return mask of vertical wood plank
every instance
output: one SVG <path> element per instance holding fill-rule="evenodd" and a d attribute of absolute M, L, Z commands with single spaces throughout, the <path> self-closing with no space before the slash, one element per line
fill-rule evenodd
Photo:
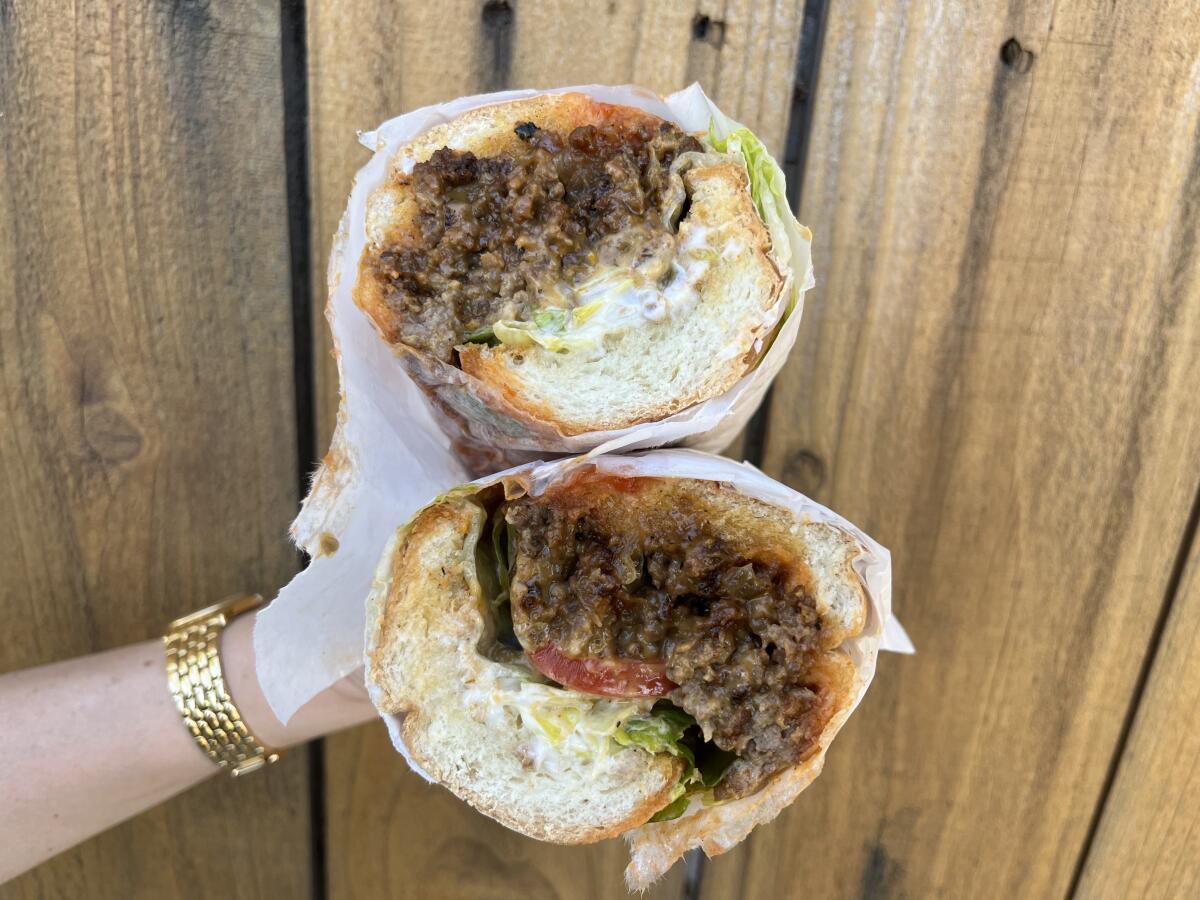
<path fill-rule="evenodd" d="M 1200 823 L 1196 820 L 1200 804 L 1200 731 L 1196 727 L 1196 712 L 1200 707 L 1200 546 L 1193 542 L 1191 556 L 1185 567 L 1123 755 L 1084 866 L 1076 895 L 1081 898 L 1190 897 L 1200 895 Z"/>
<path fill-rule="evenodd" d="M 269 589 L 286 581 L 296 562 L 284 533 L 297 501 L 279 70 L 278 7 L 269 1 L 233 6 L 1 2 L 0 9 L 0 542 L 1 671 L 6 671 L 154 637 L 170 619 L 240 589 Z M 310 893 L 306 756 L 297 753 L 260 777 L 213 781 L 42 866 L 0 889 L 4 897 L 203 897 L 222 884 L 235 896 L 306 896 Z"/>
<path fill-rule="evenodd" d="M 883 657 L 872 691 L 831 751 L 824 776 L 777 822 L 707 869 L 705 897 L 1063 896 L 1067 890 L 1122 729 L 1200 476 L 1200 342 L 1200 289 L 1196 249 L 1200 165 L 1200 10 L 1191 2 L 894 3 L 859 0 L 830 6 L 801 215 L 813 229 L 818 282 L 796 355 L 776 388 L 767 441 L 766 469 L 863 525 L 895 553 L 897 607 L 919 649 L 916 658 Z M 1129 782 L 1149 776 L 1136 757 L 1126 762 Z M 1113 842 L 1122 828 L 1114 819 L 1099 840 Z M 1196 875 L 1179 868 L 1179 885 Z"/>
<path fill-rule="evenodd" d="M 451 0 L 439 3 L 322 0 L 308 4 L 308 32 L 312 203 L 317 355 L 321 365 L 318 383 L 318 445 L 325 446 L 336 415 L 337 382 L 323 316 L 326 254 L 355 171 L 367 159 L 353 133 L 415 107 L 487 90 L 583 83 L 638 83 L 665 93 L 698 79 L 725 111 L 752 126 L 779 153 L 786 129 L 802 1 L 648 4 L 627 0 L 599 3 Z M 426 786 L 406 770 L 379 727 L 327 741 L 329 877 L 332 897 L 623 897 L 624 845 L 614 840 L 587 848 L 554 847 L 526 840 L 481 817 L 443 790 Z M 683 868 L 678 866 L 649 896 L 676 897 L 682 891 Z"/>

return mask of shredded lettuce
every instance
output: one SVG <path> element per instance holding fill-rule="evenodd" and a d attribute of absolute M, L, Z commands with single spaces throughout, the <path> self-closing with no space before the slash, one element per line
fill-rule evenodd
<path fill-rule="evenodd" d="M 718 784 L 736 758 L 735 754 L 723 750 L 708 742 L 700 742 L 696 750 L 684 742 L 687 731 L 696 727 L 696 720 L 684 711 L 670 705 L 660 704 L 647 715 L 633 717 L 624 723 L 613 736 L 620 744 L 637 746 L 652 753 L 668 753 L 685 760 L 685 768 L 672 792 L 670 802 L 649 820 L 653 823 L 679 818 L 687 809 L 693 797 L 699 796 L 706 805 L 713 803 L 712 788 Z"/>
<path fill-rule="evenodd" d="M 661 822 L 673 820 L 682 816 L 689 806 L 692 798 L 682 780 L 673 787 L 672 798 L 668 805 L 651 817 L 650 822 Z"/>
<path fill-rule="evenodd" d="M 503 705 L 516 713 L 527 730 L 556 750 L 572 754 L 584 761 L 594 762 L 615 752 L 618 748 L 612 737 L 626 721 L 640 712 L 645 706 L 636 701 L 606 700 L 530 680 L 522 679 L 514 688 L 507 690 L 498 698 Z"/>
<path fill-rule="evenodd" d="M 550 333 L 560 333 L 564 331 L 571 316 L 571 311 L 557 307 L 550 307 L 536 310 L 533 317 L 533 326 L 540 331 Z"/>
<path fill-rule="evenodd" d="M 620 325 L 618 320 L 601 322 L 595 318 L 608 306 L 620 307 L 620 294 L 648 289 L 639 283 L 636 271 L 615 269 L 604 269 L 573 289 L 573 295 L 584 302 L 573 308 L 554 306 L 542 308 L 534 312 L 531 321 L 502 320 L 490 327 L 496 341 L 515 348 L 523 348 L 537 345 L 556 353 L 594 349 L 598 346 L 606 326 Z M 616 319 L 620 318 L 621 309 L 615 309 Z M 591 320 L 596 327 L 585 327 Z"/>
<path fill-rule="evenodd" d="M 594 335 L 580 335 L 574 330 L 582 325 L 600 309 L 600 301 L 570 310 L 559 307 L 548 307 L 535 311 L 532 322 L 522 322 L 510 320 L 496 322 L 492 327 L 495 337 L 504 344 L 514 347 L 527 347 L 537 344 L 553 352 L 564 352 L 570 350 L 585 349 L 595 345 Z"/>
<path fill-rule="evenodd" d="M 682 741 L 686 730 L 695 724 L 695 720 L 684 711 L 672 708 L 654 710 L 649 714 L 632 718 L 624 723 L 613 735 L 616 741 L 623 746 L 635 746 L 654 754 L 666 752 L 686 760 L 690 767 L 695 765 L 694 753 Z"/>
<path fill-rule="evenodd" d="M 498 584 L 495 594 L 490 601 L 492 606 L 498 607 L 507 601 L 509 592 L 507 551 L 506 542 L 504 538 L 504 525 L 505 521 L 503 515 L 493 514 L 491 533 L 494 565 Z"/>
<path fill-rule="evenodd" d="M 495 641 L 511 650 L 519 651 L 521 647 L 513 630 L 509 593 L 513 575 L 512 569 L 516 554 L 516 529 L 508 523 L 499 505 L 487 512 L 488 517 L 475 541 L 476 574 L 485 598 L 490 607 Z"/>
<path fill-rule="evenodd" d="M 582 282 L 569 288 L 560 287 L 555 294 L 559 302 L 579 304 L 571 308 L 567 306 L 548 306 L 534 312 L 530 321 L 502 320 L 492 326 L 493 337 L 500 343 L 517 349 L 538 345 L 553 352 L 584 351 L 598 349 L 605 335 L 630 327 L 639 327 L 649 320 L 659 321 L 670 305 L 678 304 L 704 269 L 693 264 L 691 271 L 677 262 L 665 283 L 640 269 L 606 266 L 598 269 Z M 708 266 L 717 260 L 717 252 L 705 247 L 689 247 L 682 254 Z"/>
<path fill-rule="evenodd" d="M 691 716 L 679 709 L 670 707 L 653 711 L 650 715 L 636 717 L 626 722 L 614 736 L 618 743 L 628 743 L 653 753 L 666 752 L 683 759 L 686 763 L 684 773 L 673 788 L 669 803 L 651 818 L 651 822 L 667 821 L 681 816 L 689 806 L 691 797 L 689 786 L 694 780 L 693 776 L 696 771 L 694 751 L 682 742 L 687 730 L 696 724 Z"/>
<path fill-rule="evenodd" d="M 603 301 L 598 300 L 579 307 L 572 311 L 572 321 L 577 326 L 584 324 L 599 312 L 603 305 Z"/>
<path fill-rule="evenodd" d="M 644 701 L 609 700 L 535 681 L 536 674 L 515 675 L 495 698 L 505 708 L 517 714 L 521 724 L 533 737 L 535 765 L 554 758 L 547 750 L 560 754 L 566 753 L 593 765 L 623 748 L 634 748 L 653 754 L 667 753 L 684 761 L 683 773 L 672 789 L 669 803 L 651 818 L 652 822 L 666 821 L 684 814 L 695 797 L 708 806 L 716 802 L 712 792 L 736 757 L 703 740 L 693 716 L 661 700 L 649 710 Z"/>
<path fill-rule="evenodd" d="M 722 135 L 718 134 L 717 123 L 713 118 L 707 137 L 709 145 L 720 152 L 737 154 L 742 157 L 749 176 L 752 199 L 760 216 L 771 235 L 772 251 L 781 264 L 790 265 L 792 254 L 790 236 L 788 232 L 789 223 L 798 228 L 788 202 L 784 174 L 761 141 L 745 126 L 736 126 Z"/>
<path fill-rule="evenodd" d="M 464 337 L 465 343 L 485 343 L 491 345 L 498 343 L 492 325 L 485 325 L 468 333 Z"/>
<path fill-rule="evenodd" d="M 498 511 L 493 514 L 491 533 L 493 555 L 498 584 L 497 592 L 491 601 L 494 607 L 500 607 L 508 602 L 512 563 L 515 557 L 515 528 L 508 524 L 503 514 Z"/>

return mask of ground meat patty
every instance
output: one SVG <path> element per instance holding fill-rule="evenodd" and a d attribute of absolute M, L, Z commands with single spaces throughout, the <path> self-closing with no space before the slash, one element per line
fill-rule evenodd
<path fill-rule="evenodd" d="M 693 716 L 714 744 L 739 756 L 716 790 L 719 800 L 752 794 L 766 778 L 810 754 L 832 711 L 813 683 L 813 662 L 820 649 L 820 622 L 813 597 L 792 577 L 784 557 L 763 553 L 758 559 L 737 551 L 710 525 L 705 511 L 680 499 L 667 510 L 639 504 L 619 489 L 602 490 L 583 505 L 565 505 L 542 498 L 524 498 L 508 503 L 504 514 L 518 534 L 511 602 L 516 635 L 528 653 L 552 644 L 567 656 L 664 662 L 668 679 L 678 685 L 668 699 Z"/>
<path fill-rule="evenodd" d="M 547 287 L 571 282 L 601 262 L 630 265 L 648 247 L 662 248 L 672 229 L 663 220 L 672 163 L 683 152 L 702 150 L 699 142 L 669 123 L 577 127 L 565 136 L 523 122 L 515 130 L 524 143 L 518 152 L 488 157 L 442 148 L 414 167 L 409 177 L 419 208 L 416 241 L 382 249 L 367 265 L 385 284 L 385 300 L 400 319 L 400 340 L 448 362 L 468 334 L 502 319 L 528 321 Z"/>

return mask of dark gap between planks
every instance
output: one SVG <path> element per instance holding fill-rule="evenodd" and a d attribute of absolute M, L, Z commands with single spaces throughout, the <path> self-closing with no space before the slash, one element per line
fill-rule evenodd
<path fill-rule="evenodd" d="M 304 0 L 280 0 L 280 45 L 284 164 L 286 181 L 292 323 L 293 378 L 296 439 L 296 478 L 297 504 L 307 491 L 310 473 L 316 462 L 315 401 L 315 377 L 312 316 L 314 298 L 312 294 L 310 195 L 308 163 L 308 109 L 306 35 L 306 12 Z M 323 740 L 316 740 L 307 747 L 310 827 L 310 860 L 311 896 L 316 900 L 328 897 L 326 800 L 325 795 L 325 750 Z M 307 561 L 301 552 L 298 562 L 303 566 Z"/>
<path fill-rule="evenodd" d="M 782 164 L 787 184 L 787 196 L 792 210 L 798 213 L 808 150 L 817 79 L 827 15 L 827 0 L 806 0 Z M 761 406 L 751 418 L 745 429 L 744 459 L 761 468 L 765 452 L 769 421 L 773 406 L 773 387 L 766 392 Z"/>
<path fill-rule="evenodd" d="M 811 129 L 813 108 L 827 13 L 827 0 L 806 0 L 801 30 L 782 164 L 787 184 L 787 194 L 790 207 L 798 213 Z M 768 426 L 773 407 L 773 388 L 767 390 L 760 407 L 746 425 L 743 458 L 761 468 L 765 450 Z M 686 871 L 681 900 L 699 900 L 708 861 L 699 849 L 689 851 L 685 859 Z M 701 34 L 693 34 L 694 39 L 706 39 L 708 28 Z"/>
<path fill-rule="evenodd" d="M 1190 512 L 1185 524 L 1164 594 L 1113 751 L 1072 875 L 1066 897 L 1071 900 L 1077 897 L 1080 884 L 1128 743 L 1165 631 L 1170 614 L 1178 596 L 1200 525 L 1200 485 L 1197 485 Z"/>

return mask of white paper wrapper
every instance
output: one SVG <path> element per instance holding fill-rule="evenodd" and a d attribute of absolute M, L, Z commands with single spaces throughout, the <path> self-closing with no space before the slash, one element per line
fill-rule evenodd
<path fill-rule="evenodd" d="M 335 436 L 290 533 L 313 560 L 259 616 L 254 635 L 259 677 L 274 712 L 285 722 L 310 698 L 361 665 L 364 605 L 377 559 L 395 528 L 432 497 L 469 477 L 421 392 L 405 375 L 392 351 L 353 302 L 352 289 L 365 239 L 366 199 L 384 180 L 395 149 L 427 130 L 478 106 L 545 93 L 581 91 L 600 100 L 640 107 L 691 131 L 703 131 L 719 113 L 697 85 L 663 99 L 637 87 L 583 86 L 547 91 L 513 91 L 465 98 L 415 111 L 389 121 L 360 139 L 376 153 L 358 174 L 330 256 L 328 312 L 340 373 L 341 399 Z M 801 316 L 802 291 L 812 284 L 807 241 L 793 245 L 793 266 L 802 276 L 798 300 L 760 364 L 723 396 L 704 402 L 657 423 L 566 438 L 554 450 L 609 452 L 681 443 L 704 449 L 722 449 L 746 423 L 795 342 Z"/>

